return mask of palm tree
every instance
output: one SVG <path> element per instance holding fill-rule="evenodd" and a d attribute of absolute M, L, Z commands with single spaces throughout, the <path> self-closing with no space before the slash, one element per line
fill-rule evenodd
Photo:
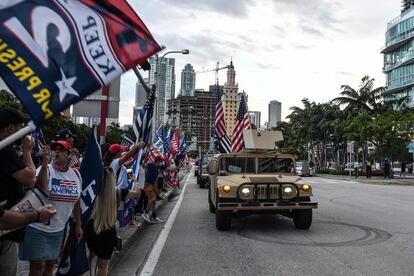
<path fill-rule="evenodd" d="M 341 96 L 334 99 L 331 101 L 341 105 L 346 104 L 345 111 L 355 114 L 362 112 L 367 112 L 373 115 L 381 114 L 383 110 L 383 105 L 381 101 L 386 90 L 386 87 L 380 87 L 374 88 L 375 79 L 371 78 L 367 75 L 361 79 L 361 84 L 358 90 L 355 89 L 347 85 L 341 85 Z"/>

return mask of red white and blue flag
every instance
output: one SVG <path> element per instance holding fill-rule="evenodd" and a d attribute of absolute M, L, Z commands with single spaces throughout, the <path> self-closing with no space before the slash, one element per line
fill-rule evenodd
<path fill-rule="evenodd" d="M 173 137 L 171 141 L 170 148 L 170 153 L 173 158 L 175 158 L 176 154 L 178 153 L 179 147 L 179 136 L 177 131 L 175 131 L 173 135 Z"/>
<path fill-rule="evenodd" d="M 144 24 L 125 0 L 104 0 L 100 1 L 84 0 L 9 0 L 0 2 L 0 75 L 12 91 L 19 99 L 37 125 L 43 124 L 46 120 L 100 88 L 108 84 L 120 75 L 136 65 L 143 64 L 147 58 L 162 50 Z"/>
<path fill-rule="evenodd" d="M 229 137 L 228 137 L 225 123 L 224 118 L 224 111 L 223 109 L 221 97 L 219 93 L 217 93 L 216 96 L 216 104 L 215 125 L 216 149 L 221 153 L 227 153 L 231 152 L 231 142 Z"/>
<path fill-rule="evenodd" d="M 247 106 L 244 94 L 242 94 L 240 101 L 238 112 L 237 114 L 235 126 L 233 132 L 231 146 L 232 152 L 238 152 L 244 149 L 243 130 L 251 128 L 250 117 L 248 113 Z"/>

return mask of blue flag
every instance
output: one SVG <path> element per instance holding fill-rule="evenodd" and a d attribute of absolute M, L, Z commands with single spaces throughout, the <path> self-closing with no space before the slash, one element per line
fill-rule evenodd
<path fill-rule="evenodd" d="M 164 141 L 164 152 L 166 156 L 170 153 L 170 149 L 171 135 L 171 128 L 169 128 L 166 135 L 165 134 Z"/>
<path fill-rule="evenodd" d="M 81 164 L 80 171 L 82 178 L 82 191 L 80 199 L 82 228 L 85 229 L 91 213 L 93 205 L 97 195 L 100 191 L 103 177 L 103 167 L 100 147 L 96 139 L 94 127 L 88 141 L 85 151 L 84 157 Z M 86 249 L 84 245 L 84 242 L 76 240 L 75 231 L 75 223 L 70 223 L 70 228 L 69 235 L 64 248 L 62 257 L 59 264 L 57 275 L 77 275 L 83 273 L 88 270 L 88 262 L 86 258 Z"/>
<path fill-rule="evenodd" d="M 0 64 L 0 75 L 20 101 L 38 126 L 61 111 L 114 80 L 129 69 L 145 62 L 148 57 L 161 50 L 149 31 L 125 0 L 87 1 L 76 1 L 58 0 L 50 1 L 0 1 L 0 54 L 2 58 Z"/>
<path fill-rule="evenodd" d="M 122 139 L 120 145 L 123 146 L 127 146 L 125 147 L 131 148 L 134 144 L 134 142 L 130 139 L 124 135 L 123 137 L 122 135 Z"/>

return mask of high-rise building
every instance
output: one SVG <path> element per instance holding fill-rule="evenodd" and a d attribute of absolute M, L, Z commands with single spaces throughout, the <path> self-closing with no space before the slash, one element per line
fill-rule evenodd
<path fill-rule="evenodd" d="M 259 111 L 249 111 L 250 118 L 251 120 L 251 124 L 255 126 L 258 130 L 260 128 L 261 120 L 261 112 Z"/>
<path fill-rule="evenodd" d="M 168 100 L 168 122 L 171 127 L 178 129 L 186 130 L 192 133 L 192 136 L 197 138 L 197 147 L 201 147 L 203 151 L 205 151 L 213 149 L 214 133 L 215 107 L 215 99 L 211 92 L 207 92 L 197 89 L 195 92 L 194 96 L 184 96 L 180 95 L 175 99 Z"/>
<path fill-rule="evenodd" d="M 135 107 L 134 105 L 133 110 L 132 125 L 134 122 L 136 117 L 145 104 L 147 100 L 147 93 L 145 90 L 145 89 L 142 84 L 138 81 L 136 84 L 135 99 Z M 143 79 L 148 86 L 148 78 Z"/>
<path fill-rule="evenodd" d="M 156 119 L 153 126 L 154 129 L 158 129 L 160 123 L 165 123 L 167 120 L 166 112 L 167 110 L 167 101 L 175 97 L 175 58 L 163 58 L 161 61 L 157 54 L 149 59 L 149 62 L 151 66 L 151 70 L 149 72 L 149 85 L 157 84 L 157 90 L 156 95 L 157 99 L 156 104 Z"/>
<path fill-rule="evenodd" d="M 184 68 L 181 73 L 181 84 L 180 95 L 185 96 L 194 96 L 195 87 L 196 83 L 196 74 L 191 64 L 187 64 Z"/>
<path fill-rule="evenodd" d="M 269 129 L 277 126 L 278 122 L 282 121 L 281 120 L 281 107 L 282 109 L 281 103 L 275 100 L 272 101 L 271 100 L 268 106 L 268 127 Z"/>
<path fill-rule="evenodd" d="M 401 14 L 392 20 L 387 25 L 386 38 L 385 45 L 381 52 L 384 56 L 384 64 L 383 71 L 386 75 L 386 82 L 387 90 L 384 97 L 384 101 L 393 103 L 394 105 L 399 104 L 404 104 L 410 108 L 414 108 L 414 54 L 413 50 L 414 44 L 414 1 L 410 0 L 404 0 L 402 3 L 402 9 Z M 402 103 L 398 103 L 399 101 L 405 99 Z"/>
<path fill-rule="evenodd" d="M 240 99 L 238 93 L 238 84 L 236 84 L 235 79 L 236 73 L 232 61 L 228 67 L 227 74 L 227 81 L 224 85 L 223 89 L 222 102 L 224 114 L 224 119 L 226 124 L 227 132 L 228 136 L 231 137 L 233 132 L 234 127 L 238 109 Z"/>

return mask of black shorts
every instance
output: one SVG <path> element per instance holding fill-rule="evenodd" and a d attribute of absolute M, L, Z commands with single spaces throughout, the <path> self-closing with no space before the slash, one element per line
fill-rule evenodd
<path fill-rule="evenodd" d="M 91 251 L 99 258 L 107 260 L 111 259 L 114 248 L 116 244 L 116 231 L 115 227 L 105 230 L 97 235 L 94 230 L 93 221 L 91 219 L 88 223 L 86 232 L 85 237 L 86 242 L 89 249 Z"/>

